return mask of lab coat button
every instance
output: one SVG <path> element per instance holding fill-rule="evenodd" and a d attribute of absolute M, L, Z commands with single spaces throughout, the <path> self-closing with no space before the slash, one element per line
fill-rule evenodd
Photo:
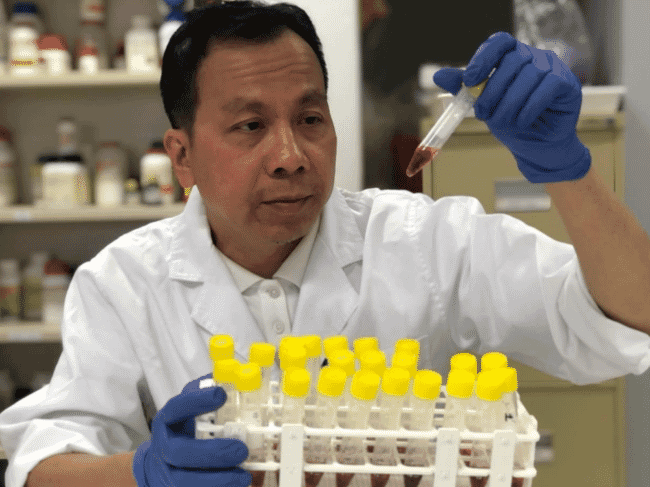
<path fill-rule="evenodd" d="M 280 334 L 284 332 L 285 326 L 283 322 L 279 320 L 277 320 L 272 323 L 272 326 L 274 330 L 277 334 Z"/>
<path fill-rule="evenodd" d="M 274 299 L 279 297 L 280 295 L 280 291 L 275 287 L 273 287 L 268 290 L 269 295 Z"/>

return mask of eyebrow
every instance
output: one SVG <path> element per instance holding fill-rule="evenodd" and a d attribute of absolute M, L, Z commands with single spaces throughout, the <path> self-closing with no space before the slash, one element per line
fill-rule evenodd
<path fill-rule="evenodd" d="M 241 111 L 249 111 L 258 112 L 262 110 L 265 104 L 255 99 L 244 97 L 237 97 L 225 104 L 222 108 L 226 111 L 235 113 Z M 319 90 L 313 90 L 302 96 L 298 102 L 298 106 L 314 105 L 326 103 L 327 101 L 327 96 Z"/>

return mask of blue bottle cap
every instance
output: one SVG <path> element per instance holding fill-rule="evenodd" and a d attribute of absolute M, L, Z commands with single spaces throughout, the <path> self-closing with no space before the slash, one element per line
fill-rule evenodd
<path fill-rule="evenodd" d="M 183 5 L 184 1 L 185 0 L 164 0 L 167 5 L 172 9 L 175 9 Z"/>
<path fill-rule="evenodd" d="M 166 22 L 173 21 L 178 21 L 183 22 L 187 19 L 186 18 L 183 12 L 178 10 L 172 10 L 167 16 L 165 20 Z"/>
<path fill-rule="evenodd" d="M 13 7 L 13 13 L 32 14 L 37 14 L 38 10 L 36 4 L 33 2 L 16 2 Z"/>

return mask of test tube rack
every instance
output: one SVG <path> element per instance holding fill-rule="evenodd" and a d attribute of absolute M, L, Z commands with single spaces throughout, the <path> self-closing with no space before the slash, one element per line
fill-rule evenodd
<path fill-rule="evenodd" d="M 491 433 L 482 433 L 443 427 L 446 393 L 444 385 L 436 402 L 433 428 L 429 431 L 409 430 L 411 407 L 402 407 L 402 427 L 398 430 L 382 430 L 372 426 L 377 425 L 380 408 L 373 405 L 368 429 L 350 429 L 338 427 L 331 429 L 309 427 L 302 424 L 282 424 L 277 420 L 282 407 L 282 395 L 277 381 L 272 381 L 270 398 L 266 407 L 270 417 L 268 426 L 253 426 L 237 422 L 230 422 L 220 425 L 216 424 L 216 413 L 210 412 L 196 417 L 196 439 L 208 439 L 222 437 L 237 438 L 247 443 L 248 435 L 263 435 L 267 462 L 243 462 L 239 467 L 251 471 L 280 472 L 278 487 L 299 487 L 304 485 L 304 472 L 311 472 L 407 475 L 423 475 L 420 487 L 470 487 L 470 478 L 489 477 L 488 487 L 532 487 L 532 481 L 537 472 L 533 465 L 534 461 L 535 444 L 540 438 L 535 417 L 529 414 L 516 393 L 519 422 L 519 431 L 497 430 Z M 401 462 L 397 465 L 377 465 L 370 463 L 367 456 L 365 464 L 349 465 L 337 462 L 336 450 L 344 437 L 361 437 L 366 447 L 373 447 L 377 438 L 395 438 L 397 450 L 394 454 Z M 304 453 L 309 437 L 331 437 L 334 447 L 328 463 L 306 463 Z M 409 439 L 426 439 L 434 454 L 428 454 L 428 466 L 408 466 L 403 464 L 405 447 Z M 473 441 L 481 440 L 492 446 L 490 468 L 469 467 L 470 456 L 463 453 L 471 450 Z M 316 406 L 307 404 L 304 409 L 306 418 L 313 416 Z M 200 383 L 201 388 L 216 386 L 212 379 L 205 379 Z M 347 406 L 338 406 L 337 417 L 345 417 Z M 519 464 L 515 469 L 515 451 L 517 447 Z M 275 461 L 278 448 L 280 461 Z"/>

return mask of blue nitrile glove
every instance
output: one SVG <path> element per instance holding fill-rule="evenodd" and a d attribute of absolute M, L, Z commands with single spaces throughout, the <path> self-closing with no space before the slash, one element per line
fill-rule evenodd
<path fill-rule="evenodd" d="M 141 444 L 135 454 L 133 464 L 133 473 L 139 487 L 156 487 L 187 486 L 197 487 L 230 486 L 249 486 L 252 481 L 251 474 L 237 466 L 248 457 L 248 448 L 241 440 L 227 438 L 195 439 L 195 416 L 212 411 L 222 406 L 227 396 L 221 387 L 214 387 L 199 389 L 200 380 L 213 376 L 209 374 L 187 384 L 180 394 L 170 399 L 155 416 L 152 422 L 152 438 Z"/>
<path fill-rule="evenodd" d="M 589 171 L 592 156 L 576 135 L 576 127 L 582 100 L 582 92 L 579 80 L 555 53 L 534 48 L 520 42 L 507 33 L 500 32 L 493 35 L 480 46 L 465 70 L 444 68 L 435 73 L 434 82 L 439 86 L 455 94 L 460 90 L 462 82 L 469 87 L 479 84 L 489 76 L 493 68 L 496 68 L 474 106 L 476 117 L 486 122 L 494 136 L 512 152 L 522 173 L 531 183 L 544 183 L 580 179 Z"/>

